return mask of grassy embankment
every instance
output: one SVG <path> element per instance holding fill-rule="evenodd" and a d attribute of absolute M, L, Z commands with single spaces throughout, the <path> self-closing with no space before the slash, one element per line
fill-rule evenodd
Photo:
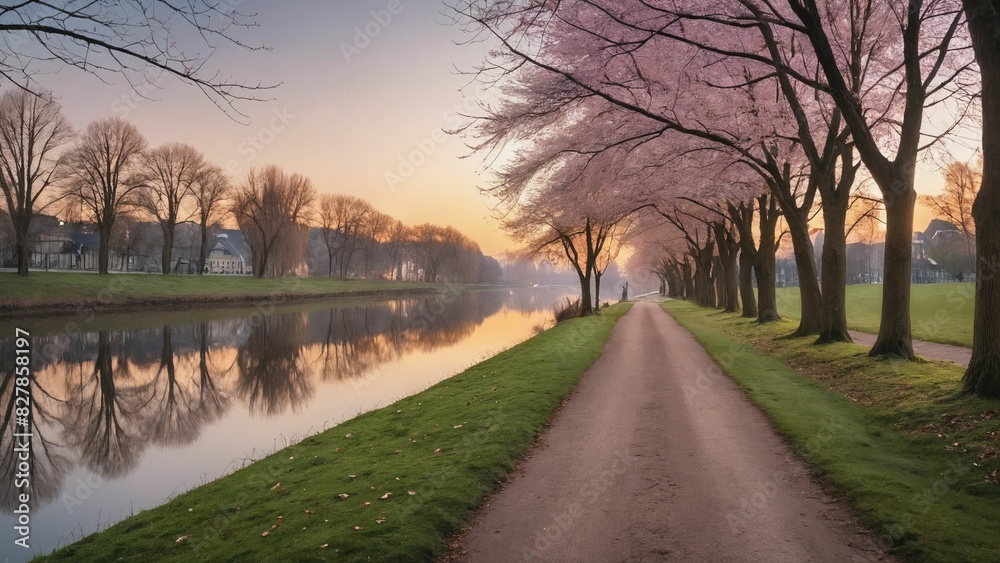
<path fill-rule="evenodd" d="M 629 307 L 618 304 L 601 315 L 565 322 L 418 394 L 359 417 L 279 451 L 239 471 L 181 495 L 162 506 L 138 514 L 41 559 L 85 561 L 300 561 L 325 559 L 355 561 L 424 561 L 445 549 L 445 539 L 463 524 L 469 512 L 490 492 L 531 445 L 557 407 L 601 351 L 614 323 Z"/>
<path fill-rule="evenodd" d="M 759 406 L 802 455 L 813 464 L 835 492 L 860 509 L 863 520 L 873 528 L 884 543 L 916 561 L 997 561 L 1000 545 L 1000 400 L 986 401 L 957 394 L 963 369 L 943 362 L 879 361 L 866 356 L 867 348 L 853 344 L 811 345 L 813 338 L 777 339 L 793 330 L 795 323 L 788 321 L 758 326 L 748 320 L 674 300 L 662 306 L 685 325 Z"/>
<path fill-rule="evenodd" d="M 409 282 L 393 282 L 370 280 L 344 280 L 325 277 L 277 278 L 258 279 L 245 276 L 206 276 L 135 274 L 112 274 L 105 276 L 87 273 L 53 272 L 31 272 L 27 278 L 21 278 L 10 272 L 2 272 L 0 276 L 0 304 L 25 304 L 58 301 L 81 301 L 97 298 L 113 301 L 132 298 L 245 295 L 264 295 L 280 292 L 308 295 L 349 291 L 363 291 L 391 288 L 425 287 L 431 284 Z"/>
<path fill-rule="evenodd" d="M 920 340 L 971 347 L 972 341 L 975 283 L 938 283 L 934 284 L 915 284 L 911 286 L 911 310 L 913 338 Z M 875 284 L 847 285 L 847 319 L 849 328 L 874 334 L 878 333 L 880 321 L 883 285 Z M 797 286 L 777 289 L 778 311 L 782 316 L 798 320 L 800 311 L 800 295 Z"/>

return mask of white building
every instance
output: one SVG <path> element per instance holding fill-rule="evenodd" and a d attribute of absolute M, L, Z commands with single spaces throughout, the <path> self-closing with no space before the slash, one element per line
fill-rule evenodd
<path fill-rule="evenodd" d="M 209 249 L 209 253 L 206 262 L 207 273 L 214 274 L 243 275 L 248 272 L 247 264 L 242 254 L 233 245 L 226 234 L 220 234 L 216 239 L 215 244 Z"/>

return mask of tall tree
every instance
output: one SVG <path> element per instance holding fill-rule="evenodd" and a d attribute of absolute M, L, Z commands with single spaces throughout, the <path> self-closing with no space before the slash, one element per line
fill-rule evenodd
<path fill-rule="evenodd" d="M 916 194 L 914 187 L 916 162 L 925 143 L 922 132 L 925 109 L 953 91 L 970 66 L 963 56 L 960 33 L 963 14 L 952 2 L 929 0 L 908 0 L 904 7 L 891 2 L 851 1 L 848 6 L 865 16 L 857 22 L 864 25 L 864 33 L 882 43 L 883 52 L 892 54 L 894 59 L 884 63 L 888 69 L 881 79 L 885 85 L 895 85 L 902 98 L 899 109 L 873 106 L 858 97 L 851 87 L 851 67 L 844 67 L 840 54 L 836 8 L 828 3 L 819 4 L 814 0 L 787 0 L 797 22 L 793 24 L 781 14 L 768 14 L 781 18 L 807 39 L 822 71 L 823 87 L 842 113 L 860 157 L 882 194 L 886 212 L 886 234 L 882 310 L 878 336 L 870 354 L 913 359 L 910 313 L 910 287 L 913 223 Z M 891 143 L 884 143 L 886 125 L 892 121 Z"/>
<path fill-rule="evenodd" d="M 963 380 L 963 391 L 983 397 L 1000 397 L 1000 282 L 998 257 L 1000 253 L 1000 197 L 1000 56 L 1000 4 L 995 0 L 963 0 L 975 54 L 980 70 L 982 83 L 983 145 L 983 173 L 981 186 L 972 208 L 976 231 L 976 288 L 972 356 Z"/>
<path fill-rule="evenodd" d="M 161 270 L 163 275 L 167 275 L 171 272 L 174 235 L 178 222 L 186 221 L 192 211 L 187 204 L 192 195 L 192 186 L 202 172 L 204 157 L 198 150 L 187 144 L 171 143 L 153 149 L 140 156 L 138 167 L 138 180 L 140 187 L 136 193 L 136 204 L 158 223 L 161 229 L 163 241 L 161 257 Z"/>
<path fill-rule="evenodd" d="M 208 249 L 210 230 L 211 226 L 221 220 L 224 211 L 232 192 L 232 186 L 229 178 L 220 166 L 209 163 L 205 163 L 195 178 L 191 187 L 191 191 L 195 206 L 195 213 L 198 220 L 200 235 L 199 260 L 199 275 L 203 275 L 207 268 Z"/>
<path fill-rule="evenodd" d="M 71 202 L 78 202 L 97 224 L 100 237 L 98 260 L 99 274 L 107 274 L 109 263 L 109 246 L 115 221 L 119 212 L 135 203 L 135 192 L 140 184 L 133 175 L 135 167 L 147 144 L 146 140 L 134 125 L 118 117 L 95 120 L 87 128 L 76 144 L 65 157 L 69 177 L 64 189 Z"/>
<path fill-rule="evenodd" d="M 369 278 L 372 274 L 373 268 L 377 253 L 386 239 L 389 230 L 394 220 L 390 215 L 373 209 L 368 215 L 361 232 L 364 255 L 364 277 Z"/>
<path fill-rule="evenodd" d="M 29 234 L 31 224 L 41 197 L 56 179 L 60 161 L 54 154 L 57 149 L 71 139 L 73 131 L 51 94 L 46 92 L 36 96 L 24 90 L 12 89 L 4 92 L 0 99 L 0 185 L 12 224 L 15 243 L 18 276 L 27 276 L 31 249 Z"/>
<path fill-rule="evenodd" d="M 330 207 L 328 211 L 331 219 L 328 242 L 336 249 L 338 260 L 339 278 L 347 278 L 352 260 L 361 247 L 362 241 L 361 234 L 364 229 L 369 217 L 375 210 L 367 201 L 354 196 L 335 194 L 329 202 Z"/>
<path fill-rule="evenodd" d="M 236 188 L 231 208 L 240 227 L 244 231 L 252 256 L 253 275 L 259 278 L 276 273 L 269 270 L 269 261 L 283 237 L 297 240 L 302 238 L 299 233 L 301 225 L 309 219 L 310 210 L 315 197 L 315 191 L 310 180 L 298 174 L 289 174 L 275 164 L 259 169 L 250 169 L 244 182 Z M 284 263 L 277 273 L 285 273 Z M 303 246 L 308 243 L 306 239 L 301 241 Z"/>

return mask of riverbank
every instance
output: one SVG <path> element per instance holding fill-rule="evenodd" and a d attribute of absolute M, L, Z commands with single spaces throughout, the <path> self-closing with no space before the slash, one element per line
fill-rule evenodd
<path fill-rule="evenodd" d="M 160 507 L 142 512 L 40 560 L 320 560 L 424 561 L 445 549 L 445 539 L 463 524 L 471 510 L 491 491 L 527 450 L 586 369 L 599 356 L 615 322 L 629 307 L 621 304 L 594 316 L 563 323 L 420 393 L 358 417 L 273 454 L 237 472 L 183 494 Z"/>
<path fill-rule="evenodd" d="M 812 345 L 813 337 L 781 338 L 794 330 L 795 322 L 787 321 L 758 325 L 745 319 L 676 300 L 662 306 L 691 331 L 721 366 L 739 384 L 804 458 L 814 465 L 834 492 L 858 508 L 863 521 L 876 532 L 883 547 L 915 561 L 992 561 L 1000 546 L 1000 402 L 958 395 L 963 368 L 941 361 L 912 362 L 876 360 L 867 356 L 867 347 L 851 344 Z M 701 373 L 682 391 L 690 394 L 711 386 L 721 373 Z"/>
<path fill-rule="evenodd" d="M 371 280 L 343 280 L 324 277 L 254 278 L 243 276 L 169 276 L 145 274 L 113 274 L 102 276 L 94 274 L 70 272 L 33 272 L 26 278 L 20 278 L 13 272 L 0 273 L 0 319 L 46 316 L 83 315 L 170 309 L 251 305 L 271 307 L 291 302 L 347 297 L 379 297 L 434 294 L 443 290 L 445 286 L 441 284 Z M 447 286 L 452 288 L 473 286 Z"/>

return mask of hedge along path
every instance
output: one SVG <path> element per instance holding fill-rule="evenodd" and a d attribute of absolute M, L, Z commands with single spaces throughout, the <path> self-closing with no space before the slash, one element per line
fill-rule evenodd
<path fill-rule="evenodd" d="M 630 308 L 627 304 L 605 309 L 602 314 L 562 323 L 445 381 L 384 408 L 360 416 L 275 453 L 236 472 L 181 495 L 162 506 L 140 513 L 39 560 L 193 561 L 198 560 L 293 561 L 315 560 L 380 561 L 424 561 L 445 550 L 445 539 L 465 522 L 472 510 L 491 492 L 526 452 L 587 368 L 598 358 L 615 322 Z"/>

